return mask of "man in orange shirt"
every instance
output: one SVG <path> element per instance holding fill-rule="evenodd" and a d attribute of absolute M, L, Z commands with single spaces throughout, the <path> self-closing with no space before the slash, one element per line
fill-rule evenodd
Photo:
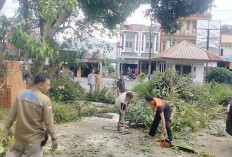
<path fill-rule="evenodd" d="M 169 122 L 171 114 L 171 109 L 168 103 L 161 99 L 153 97 L 154 96 L 148 95 L 147 95 L 145 99 L 146 99 L 147 103 L 153 108 L 153 114 L 155 118 L 154 117 L 153 123 L 149 132 L 149 135 L 153 137 L 154 137 L 157 129 L 161 119 L 162 122 L 163 130 L 164 135 L 171 141 L 172 141 L 172 136 L 170 124 Z"/>

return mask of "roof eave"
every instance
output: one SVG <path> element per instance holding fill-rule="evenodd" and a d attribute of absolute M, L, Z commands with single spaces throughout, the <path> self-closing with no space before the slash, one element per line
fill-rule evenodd
<path fill-rule="evenodd" d="M 173 58 L 163 57 L 160 57 L 156 58 L 152 58 L 152 60 L 181 60 L 192 61 L 207 62 L 222 62 L 225 60 L 207 60 L 195 59 L 191 59 L 177 58 Z"/>

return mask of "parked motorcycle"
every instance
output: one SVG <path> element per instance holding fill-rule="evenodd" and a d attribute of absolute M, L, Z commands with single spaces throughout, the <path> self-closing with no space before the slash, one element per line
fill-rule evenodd
<path fill-rule="evenodd" d="M 133 73 L 128 73 L 127 78 L 131 81 L 137 80 L 136 79 L 136 75 Z"/>

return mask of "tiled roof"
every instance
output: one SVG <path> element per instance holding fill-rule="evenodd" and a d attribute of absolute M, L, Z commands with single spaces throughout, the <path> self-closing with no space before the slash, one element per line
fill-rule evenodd
<path fill-rule="evenodd" d="M 105 60 L 106 59 L 106 55 L 104 54 L 97 54 L 95 57 L 96 59 Z M 94 54 L 90 53 L 87 53 L 85 54 L 84 54 L 83 58 L 86 59 L 90 59 L 95 56 L 92 55 Z"/>
<path fill-rule="evenodd" d="M 221 37 L 221 41 L 222 45 L 224 43 L 231 43 L 232 45 L 232 34 L 222 34 Z"/>
<path fill-rule="evenodd" d="M 223 58 L 211 52 L 197 46 L 193 44 L 186 41 L 182 41 L 182 42 L 163 52 L 154 57 L 153 56 L 153 60 L 161 59 L 179 59 L 194 60 L 211 61 L 223 61 Z"/>

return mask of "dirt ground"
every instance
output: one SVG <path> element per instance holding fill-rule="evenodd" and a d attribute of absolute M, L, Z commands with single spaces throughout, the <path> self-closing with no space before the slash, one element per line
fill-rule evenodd
<path fill-rule="evenodd" d="M 172 149 L 168 148 L 161 148 L 160 146 L 156 146 L 155 143 L 157 139 L 145 139 L 142 137 L 146 134 L 140 130 L 132 129 L 133 133 L 123 135 L 116 130 L 118 115 L 116 114 L 110 114 L 113 115 L 113 119 L 102 118 L 98 117 L 85 118 L 81 121 L 74 122 L 62 124 L 56 126 L 59 143 L 59 149 L 55 151 L 50 150 L 51 143 L 48 143 L 44 150 L 44 156 L 51 157 L 51 156 L 68 157 L 144 157 L 160 157 L 164 156 L 173 157 L 193 157 L 201 155 L 178 152 Z M 217 157 L 231 157 L 232 151 L 232 137 L 218 137 L 214 136 L 221 133 L 222 129 L 212 133 L 210 129 L 206 129 L 192 135 L 191 142 L 195 147 L 195 151 L 203 154 L 200 156 L 206 155 L 203 157 L 209 157 L 209 155 Z M 116 129 L 114 130 L 106 130 L 102 129 L 102 126 L 110 126 Z"/>

